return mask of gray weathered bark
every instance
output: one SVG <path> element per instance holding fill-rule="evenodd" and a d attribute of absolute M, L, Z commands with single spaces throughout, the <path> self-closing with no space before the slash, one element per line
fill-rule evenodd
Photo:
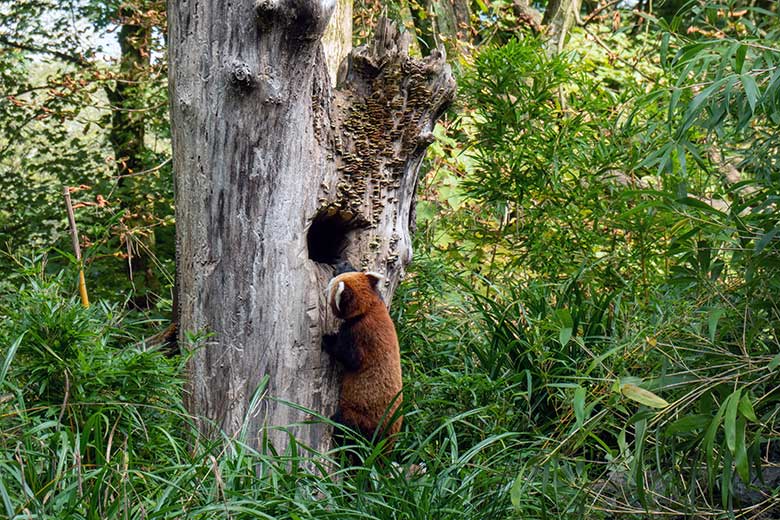
<path fill-rule="evenodd" d="M 381 272 L 388 276 L 384 294 L 388 303 L 411 256 L 411 230 L 417 172 L 437 118 L 452 99 L 455 84 L 440 52 L 420 62 L 406 55 L 407 41 L 389 22 L 381 21 L 372 45 L 354 50 L 342 68 L 341 90 L 332 92 L 320 43 L 333 6 L 328 0 L 241 0 L 233 2 L 172 0 L 169 4 L 170 81 L 177 221 L 178 316 L 181 333 L 210 332 L 189 363 L 188 410 L 206 419 L 201 428 L 208 433 L 218 426 L 233 435 L 245 425 L 252 443 L 266 433 L 277 449 L 285 449 L 287 434 L 274 428 L 310 418 L 290 407 L 266 398 L 258 410 L 248 410 L 250 398 L 262 376 L 269 375 L 269 395 L 296 403 L 327 416 L 334 412 L 338 381 L 331 361 L 320 349 L 321 334 L 335 327 L 327 312 L 323 294 L 336 257 L 346 257 L 356 266 Z M 293 430 L 301 441 L 321 451 L 329 446 L 328 428 L 317 425 Z"/>
<path fill-rule="evenodd" d="M 520 22 L 524 23 L 537 33 L 541 31 L 541 26 L 543 17 L 541 13 L 530 5 L 530 0 L 514 0 L 512 5 L 513 9 L 513 12 Z"/>
<path fill-rule="evenodd" d="M 335 6 L 333 14 L 322 39 L 323 50 L 328 70 L 332 85 L 336 85 L 338 70 L 340 65 L 352 49 L 352 24 L 353 0 L 336 0 Z"/>

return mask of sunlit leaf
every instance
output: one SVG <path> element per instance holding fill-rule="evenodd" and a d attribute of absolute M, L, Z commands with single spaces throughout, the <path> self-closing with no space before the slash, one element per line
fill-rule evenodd
<path fill-rule="evenodd" d="M 629 383 L 622 383 L 620 389 L 622 394 L 626 397 L 643 405 L 655 408 L 664 408 L 670 405 L 669 403 L 654 393 Z"/>

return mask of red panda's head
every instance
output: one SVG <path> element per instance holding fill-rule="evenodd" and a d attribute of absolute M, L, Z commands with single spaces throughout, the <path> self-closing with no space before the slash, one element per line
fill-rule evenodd
<path fill-rule="evenodd" d="M 336 316 L 341 319 L 350 319 L 364 314 L 369 308 L 378 303 L 383 305 L 377 285 L 384 279 L 383 275 L 372 272 L 347 272 L 334 277 L 329 283 L 327 288 L 328 302 Z"/>

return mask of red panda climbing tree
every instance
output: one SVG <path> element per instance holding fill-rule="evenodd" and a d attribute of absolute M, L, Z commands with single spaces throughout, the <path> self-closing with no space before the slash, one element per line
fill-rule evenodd
<path fill-rule="evenodd" d="M 278 400 L 290 401 L 330 416 L 336 407 L 337 385 L 332 361 L 320 349 L 321 334 L 332 331 L 333 321 L 326 308 L 324 291 L 337 258 L 346 258 L 357 267 L 382 272 L 388 279 L 383 291 L 388 304 L 411 255 L 415 188 L 422 156 L 432 140 L 433 125 L 454 96 L 455 84 L 441 53 L 419 60 L 408 57 L 408 36 L 382 20 L 370 45 L 354 50 L 340 67 L 338 88 L 332 88 L 319 42 L 333 9 L 332 0 L 233 0 L 229 2 L 180 0 L 169 3 L 170 88 L 176 197 L 178 314 L 180 334 L 208 333 L 190 361 L 187 405 L 191 412 L 207 419 L 202 426 L 207 432 L 213 424 L 232 435 L 245 425 L 252 441 L 267 433 L 278 450 L 285 448 L 287 435 L 275 428 L 309 419 Z M 321 450 L 327 448 L 329 436 L 323 426 L 304 426 L 294 432 L 304 443 Z M 248 410 L 252 394 L 264 374 L 269 376 L 268 395 L 257 410 Z"/>

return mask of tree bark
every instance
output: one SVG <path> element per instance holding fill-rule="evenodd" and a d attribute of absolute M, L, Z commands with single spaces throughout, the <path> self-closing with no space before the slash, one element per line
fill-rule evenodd
<path fill-rule="evenodd" d="M 577 20 L 581 6 L 581 0 L 550 0 L 546 9 L 542 23 L 548 27 L 548 35 L 547 46 L 549 54 L 559 54 L 563 50 L 568 33 Z"/>
<path fill-rule="evenodd" d="M 542 16 L 540 12 L 530 5 L 530 0 L 514 0 L 512 5 L 513 9 L 513 12 L 519 21 L 530 27 L 535 33 L 541 32 Z"/>
<path fill-rule="evenodd" d="M 132 14 L 126 6 L 118 15 L 123 22 L 119 30 L 118 37 L 120 48 L 120 63 L 115 88 L 106 87 L 107 96 L 112 105 L 110 140 L 115 156 L 116 167 L 120 188 L 131 182 L 124 176 L 145 169 L 143 163 L 145 123 L 143 102 L 139 93 L 141 80 L 149 65 L 151 32 L 151 28 L 136 24 L 130 21 Z"/>
<path fill-rule="evenodd" d="M 345 258 L 361 268 L 382 272 L 388 278 L 383 292 L 388 303 L 411 256 L 411 229 L 417 172 L 436 120 L 454 96 L 454 81 L 440 52 L 420 62 L 407 57 L 408 40 L 386 21 L 381 21 L 371 45 L 353 50 L 341 70 L 340 90 L 332 91 L 320 41 L 334 6 L 327 0 L 242 0 L 226 4 L 212 0 L 194 2 L 183 0 L 169 2 L 169 60 L 177 223 L 178 316 L 181 333 L 199 332 L 212 334 L 198 345 L 189 364 L 188 409 L 203 420 L 200 429 L 210 434 L 218 427 L 231 435 L 244 430 L 255 445 L 265 436 L 281 451 L 287 444 L 287 432 L 278 429 L 311 417 L 277 400 L 263 399 L 256 409 L 250 409 L 250 399 L 263 375 L 269 375 L 268 394 L 328 416 L 335 411 L 338 377 L 330 358 L 321 351 L 321 335 L 336 328 L 333 318 L 328 315 L 324 291 L 337 258 Z M 302 442 L 321 451 L 329 447 L 329 428 L 318 424 L 291 429 Z"/>
<path fill-rule="evenodd" d="M 459 41 L 470 42 L 471 36 L 469 31 L 471 24 L 469 3 L 465 0 L 426 0 L 414 3 L 406 2 L 419 38 L 422 42 L 422 53 L 427 54 L 435 51 L 441 43 L 450 53 L 459 50 Z"/>
<path fill-rule="evenodd" d="M 336 0 L 336 2 L 333 14 L 322 39 L 323 50 L 330 78 L 333 86 L 336 85 L 338 70 L 343 61 L 352 49 L 352 24 L 353 0 Z"/>

